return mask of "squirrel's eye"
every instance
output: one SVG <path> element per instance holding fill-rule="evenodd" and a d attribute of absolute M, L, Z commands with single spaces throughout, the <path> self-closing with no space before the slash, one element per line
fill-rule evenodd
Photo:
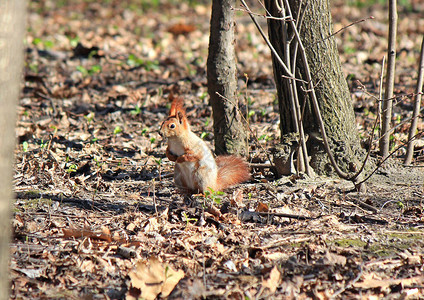
<path fill-rule="evenodd" d="M 175 128 L 175 124 L 173 123 L 172 122 L 169 126 L 169 128 L 174 129 Z"/>

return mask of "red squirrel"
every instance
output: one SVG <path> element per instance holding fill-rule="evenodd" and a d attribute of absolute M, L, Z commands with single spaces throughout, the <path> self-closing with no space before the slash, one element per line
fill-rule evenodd
<path fill-rule="evenodd" d="M 162 124 L 160 130 L 162 136 L 168 138 L 168 146 L 166 150 L 166 155 L 170 161 L 175 161 L 174 181 L 177 187 L 183 190 L 196 193 L 204 193 L 209 187 L 215 191 L 221 191 L 231 186 L 247 181 L 250 177 L 248 164 L 242 158 L 232 155 L 222 155 L 215 158 L 206 143 L 199 137 L 191 131 L 185 111 L 183 107 L 183 100 L 180 98 L 174 98 L 167 118 Z"/>

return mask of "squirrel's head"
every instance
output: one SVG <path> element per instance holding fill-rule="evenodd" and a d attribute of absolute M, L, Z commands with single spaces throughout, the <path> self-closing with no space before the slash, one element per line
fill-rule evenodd
<path fill-rule="evenodd" d="M 183 100 L 180 98 L 175 98 L 172 103 L 169 115 L 166 120 L 162 124 L 160 130 L 161 135 L 168 138 L 181 136 L 187 133 L 190 129 L 183 105 Z"/>

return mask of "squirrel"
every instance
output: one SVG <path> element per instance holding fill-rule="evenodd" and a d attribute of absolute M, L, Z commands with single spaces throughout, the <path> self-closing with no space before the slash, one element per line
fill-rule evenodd
<path fill-rule="evenodd" d="M 250 178 L 249 167 L 247 163 L 242 158 L 232 155 L 220 155 L 215 158 L 205 141 L 192 132 L 183 105 L 183 98 L 174 98 L 167 118 L 162 124 L 160 130 L 161 136 L 168 138 L 168 145 L 166 151 L 166 155 L 170 161 L 175 162 L 174 179 L 175 185 L 179 188 L 185 191 L 197 193 L 204 193 L 209 188 L 215 191 L 222 191 L 227 188 L 246 181 Z"/>

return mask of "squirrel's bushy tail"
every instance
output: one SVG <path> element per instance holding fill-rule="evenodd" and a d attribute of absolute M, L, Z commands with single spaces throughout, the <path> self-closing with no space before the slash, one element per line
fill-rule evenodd
<path fill-rule="evenodd" d="M 216 157 L 216 161 L 218 168 L 217 185 L 216 189 L 221 191 L 231 186 L 247 181 L 250 177 L 249 167 L 247 163 L 239 157 L 231 155 L 224 155 Z"/>

